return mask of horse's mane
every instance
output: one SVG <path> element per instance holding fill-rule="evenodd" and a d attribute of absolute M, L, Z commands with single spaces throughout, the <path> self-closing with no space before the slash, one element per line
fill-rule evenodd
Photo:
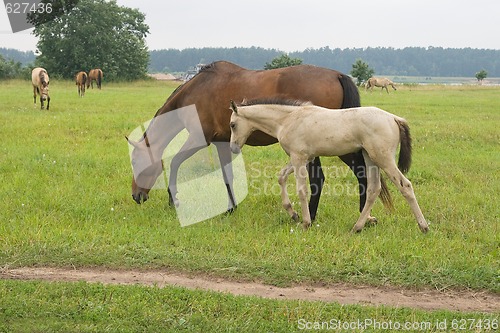
<path fill-rule="evenodd" d="M 39 73 L 39 77 L 40 81 L 44 86 L 47 85 L 46 76 L 46 72 L 45 70 L 41 70 Z"/>
<path fill-rule="evenodd" d="M 239 105 L 242 106 L 247 106 L 263 104 L 268 105 L 277 105 L 300 106 L 311 105 L 313 104 L 309 101 L 295 100 L 282 97 L 274 97 L 270 98 L 260 98 L 249 100 L 245 100 Z"/>

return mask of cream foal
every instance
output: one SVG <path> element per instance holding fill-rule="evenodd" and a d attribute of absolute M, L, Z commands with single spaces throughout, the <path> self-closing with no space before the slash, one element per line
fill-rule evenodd
<path fill-rule="evenodd" d="M 296 177 L 296 185 L 302 211 L 303 227 L 308 228 L 311 223 L 307 201 L 307 163 L 317 156 L 338 156 L 362 150 L 366 165 L 368 183 L 366 204 L 352 230 L 357 233 L 363 229 L 375 201 L 381 190 L 380 172 L 379 168 L 383 169 L 391 180 L 398 188 L 409 204 L 422 232 L 428 232 L 428 226 L 417 202 L 411 183 L 402 173 L 408 171 L 411 163 L 411 139 L 407 122 L 401 118 L 375 107 L 363 107 L 348 109 L 333 110 L 315 106 L 310 103 L 299 103 L 292 101 L 255 101 L 242 106 L 236 106 L 232 100 L 229 107 L 233 111 L 230 122 L 231 133 L 230 144 L 233 153 L 239 153 L 251 133 L 259 130 L 278 139 L 281 146 L 290 157 L 290 162 L 280 172 L 279 179 L 283 206 L 294 220 L 298 221 L 298 215 L 293 209 L 287 193 L 286 184 L 287 177 L 295 171 Z M 397 145 L 401 145 L 400 154 L 397 167 L 395 160 Z"/>

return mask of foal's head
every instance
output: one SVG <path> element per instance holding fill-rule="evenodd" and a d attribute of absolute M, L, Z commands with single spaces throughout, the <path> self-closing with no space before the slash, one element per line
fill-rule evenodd
<path fill-rule="evenodd" d="M 230 120 L 230 131 L 231 129 L 230 147 L 231 151 L 236 154 L 240 153 L 242 147 L 245 143 L 250 135 L 254 130 L 249 121 L 238 112 L 238 108 L 232 99 L 230 102 L 230 110 L 232 110 L 232 114 Z"/>

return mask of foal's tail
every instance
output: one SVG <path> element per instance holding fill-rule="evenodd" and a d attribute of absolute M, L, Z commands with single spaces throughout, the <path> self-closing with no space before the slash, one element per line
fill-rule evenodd
<path fill-rule="evenodd" d="M 395 121 L 398 125 L 400 134 L 400 152 L 398 162 L 398 167 L 403 174 L 407 173 L 410 169 L 412 158 L 412 141 L 409 127 L 407 123 L 404 119 L 396 119 L 395 117 Z"/>

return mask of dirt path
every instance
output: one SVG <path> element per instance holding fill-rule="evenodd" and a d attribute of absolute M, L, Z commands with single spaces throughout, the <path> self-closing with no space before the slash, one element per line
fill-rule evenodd
<path fill-rule="evenodd" d="M 36 280 L 53 281 L 86 281 L 92 283 L 98 283 L 120 285 L 141 284 L 139 285 L 178 286 L 193 289 L 209 290 L 240 295 L 250 295 L 274 299 L 291 299 L 333 302 L 338 302 L 342 304 L 386 305 L 390 306 L 415 308 L 427 310 L 436 310 L 443 309 L 456 311 L 496 313 L 500 313 L 500 295 L 484 292 L 462 291 L 439 291 L 430 289 L 419 291 L 390 287 L 355 286 L 346 284 L 337 284 L 326 287 L 316 287 L 300 285 L 288 288 L 283 288 L 256 283 L 231 281 L 223 279 L 210 279 L 206 277 L 191 277 L 175 273 L 158 271 L 135 271 L 96 269 L 77 269 L 73 270 L 54 268 L 19 268 L 0 270 L 0 279 Z"/>

